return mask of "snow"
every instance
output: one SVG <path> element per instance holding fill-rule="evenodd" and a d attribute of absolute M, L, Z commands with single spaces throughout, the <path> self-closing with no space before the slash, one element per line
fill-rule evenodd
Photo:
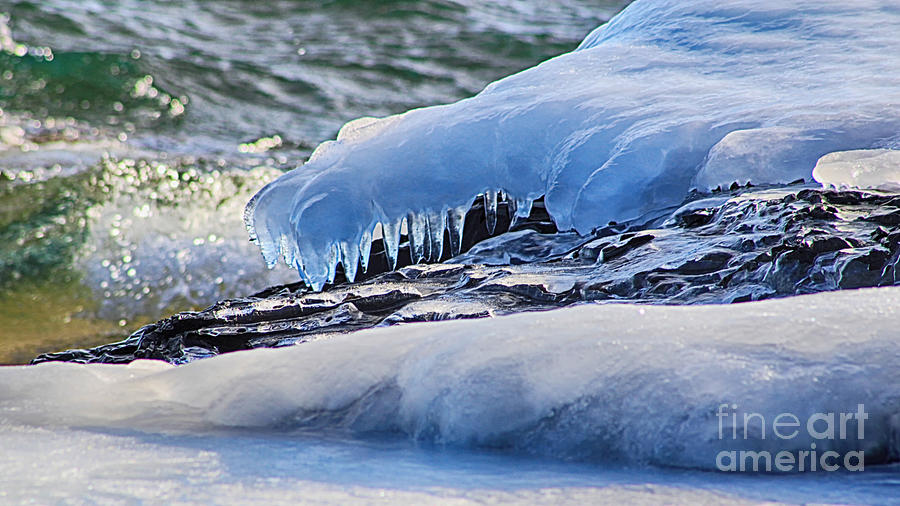
<path fill-rule="evenodd" d="M 291 347 L 237 352 L 176 367 L 160 362 L 138 360 L 129 365 L 84 365 L 61 363 L 0 368 L 0 500 L 48 502 L 77 498 L 94 501 L 232 501 L 433 503 L 548 502 L 728 503 L 738 500 L 758 501 L 886 503 L 896 500 L 896 465 L 876 465 L 900 454 L 900 381 L 896 330 L 900 321 L 900 287 L 836 292 L 725 306 L 648 306 L 597 304 L 496 318 L 402 325 L 366 330 Z M 719 439 L 716 413 L 724 402 L 772 420 L 782 412 L 804 418 L 814 413 L 852 412 L 862 403 L 867 414 L 864 438 L 812 440 L 806 432 L 787 440 L 750 432 L 747 439 Z M 865 472 L 793 473 L 779 478 L 690 471 L 716 469 L 716 453 L 727 450 L 790 451 L 809 449 L 816 442 L 819 451 L 866 451 Z"/>
<path fill-rule="evenodd" d="M 882 149 L 840 151 L 827 154 L 819 159 L 813 171 L 813 176 L 816 180 L 824 185 L 842 189 L 847 188 L 876 189 L 890 191 L 900 191 L 900 150 Z"/>
<path fill-rule="evenodd" d="M 577 50 L 491 84 L 475 97 L 447 105 L 418 109 L 384 119 L 365 118 L 347 124 L 335 141 L 324 142 L 306 164 L 263 188 L 248 205 L 245 219 L 270 266 L 283 257 L 316 290 L 332 279 L 338 262 L 353 278 L 358 265 L 365 266 L 374 228 L 384 228 L 390 257 L 394 257 L 403 224 L 412 230 L 415 260 L 435 260 L 447 228 L 455 245 L 462 214 L 481 193 L 492 203 L 494 191 L 516 202 L 519 214 L 526 214 L 533 199 L 545 195 L 547 209 L 560 230 L 574 230 L 582 234 L 611 221 L 624 222 L 681 202 L 692 188 L 706 190 L 735 182 L 784 183 L 809 177 L 818 157 L 833 151 L 882 147 L 900 131 L 900 54 L 893 50 L 900 41 L 900 10 L 894 3 L 805 0 L 786 4 L 776 1 L 637 0 L 607 24 L 592 32 Z"/>
<path fill-rule="evenodd" d="M 855 476 L 803 476 L 743 479 L 747 477 L 635 469 L 623 470 L 533 461 L 505 456 L 427 450 L 390 441 L 358 442 L 315 440 L 296 435 L 275 438 L 249 434 L 233 436 L 164 436 L 82 430 L 55 430 L 19 428 L 0 431 L 0 501 L 5 503 L 196 504 L 476 504 L 552 504 L 556 505 L 611 504 L 771 504 L 773 497 L 792 502 L 890 503 L 894 499 L 888 473 L 871 472 Z"/>
<path fill-rule="evenodd" d="M 599 304 L 495 318 L 406 325 L 371 329 L 287 348 L 238 352 L 177 367 L 154 361 L 137 361 L 127 366 L 60 363 L 0 368 L 0 433 L 24 425 L 54 432 L 68 427 L 101 430 L 136 430 L 151 434 L 200 434 L 248 429 L 272 435 L 292 431 L 322 435 L 337 434 L 353 438 L 389 433 L 423 444 L 454 448 L 503 448 L 530 455 L 591 462 L 622 462 L 687 468 L 716 469 L 716 455 L 723 450 L 798 451 L 817 443 L 819 451 L 866 451 L 868 467 L 900 453 L 900 385 L 896 371 L 900 364 L 895 332 L 900 320 L 900 287 L 829 293 L 726 306 L 646 306 Z M 786 411 L 804 420 L 815 413 L 854 412 L 861 403 L 868 415 L 863 439 L 815 440 L 805 432 L 790 440 L 750 434 L 748 439 L 720 439 L 720 405 L 737 404 L 736 413 L 760 413 L 767 421 Z"/>

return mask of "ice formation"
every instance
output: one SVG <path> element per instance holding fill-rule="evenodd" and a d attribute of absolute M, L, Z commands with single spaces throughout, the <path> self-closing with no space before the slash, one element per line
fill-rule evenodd
<path fill-rule="evenodd" d="M 826 155 L 819 159 L 813 171 L 813 176 L 816 180 L 824 185 L 839 188 L 854 188 L 877 189 L 891 191 L 900 191 L 900 150 L 884 149 L 871 149 L 834 152 Z"/>
<path fill-rule="evenodd" d="M 287 430 L 355 436 L 390 433 L 423 442 L 455 447 L 502 448 L 528 454 L 595 462 L 616 460 L 679 467 L 715 469 L 717 452 L 734 449 L 778 452 L 808 450 L 814 442 L 820 451 L 866 451 L 866 466 L 900 459 L 900 376 L 900 351 L 895 343 L 900 316 L 900 287 L 825 293 L 737 305 L 680 306 L 592 305 L 493 318 L 403 325 L 361 331 L 291 347 L 238 352 L 177 367 L 154 361 L 137 361 L 127 366 L 57 363 L 0 369 L 0 435 L 21 424 L 52 430 L 62 427 L 196 434 L 238 428 L 272 434 Z M 782 412 L 806 419 L 815 413 L 852 412 L 862 403 L 868 416 L 863 438 L 815 439 L 805 432 L 786 439 L 742 431 L 737 438 L 717 437 L 721 405 L 737 405 L 739 413 L 759 413 L 769 421 Z"/>
<path fill-rule="evenodd" d="M 489 214 L 499 194 L 516 203 L 517 213 L 526 215 L 533 199 L 545 195 L 547 209 L 559 228 L 585 233 L 612 220 L 622 222 L 681 202 L 692 187 L 703 190 L 733 183 L 781 183 L 809 177 L 818 157 L 833 151 L 880 147 L 900 131 L 900 12 L 900 6 L 892 2 L 802 0 L 788 4 L 773 0 L 637 0 L 611 21 L 592 32 L 576 50 L 489 85 L 475 97 L 447 105 L 418 109 L 380 120 L 366 118 L 347 123 L 335 141 L 323 142 L 306 164 L 262 189 L 248 204 L 245 217 L 252 239 L 257 240 L 269 266 L 282 257 L 316 290 L 332 279 L 340 262 L 351 281 L 359 268 L 365 269 L 373 232 L 380 223 L 390 261 L 395 261 L 401 227 L 408 227 L 414 262 L 439 257 L 447 229 L 452 251 L 458 247 L 462 216 L 475 197 L 483 194 Z"/>

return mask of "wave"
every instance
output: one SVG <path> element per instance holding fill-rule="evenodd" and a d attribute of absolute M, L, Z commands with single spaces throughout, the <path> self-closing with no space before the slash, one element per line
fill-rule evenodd
<path fill-rule="evenodd" d="M 193 1 L 177 5 L 170 2 L 129 0 L 102 6 L 70 0 L 14 2 L 0 21 L 4 44 L 0 49 L 0 68 L 5 72 L 0 89 L 0 108 L 13 112 L 27 111 L 38 122 L 48 117 L 72 117 L 115 136 L 123 132 L 136 144 L 194 156 L 233 153 L 237 144 L 278 134 L 285 140 L 277 155 L 292 164 L 306 157 L 317 142 L 334 135 L 342 123 L 364 114 L 388 114 L 460 98 L 477 92 L 489 81 L 575 47 L 580 37 L 621 8 L 625 1 L 564 0 L 547 3 L 539 12 L 521 2 L 504 3 L 503 7 L 465 0 L 392 1 L 364 7 L 342 1 L 319 2 L 287 0 L 264 3 L 243 0 L 214 5 Z"/>
<path fill-rule="evenodd" d="M 232 168 L 219 166 L 215 160 L 171 157 L 165 160 L 148 160 L 127 144 L 68 140 L 55 150 L 48 141 L 35 150 L 0 157 L 5 166 L 0 173 L 0 284 L 0 361 L 29 361 L 35 353 L 35 340 L 46 350 L 72 345 L 77 337 L 81 346 L 113 340 L 174 311 L 203 307 L 219 299 L 256 292 L 262 287 L 294 281 L 297 275 L 286 267 L 269 272 L 246 238 L 241 222 L 241 208 L 254 189 L 282 173 L 274 168 Z M 59 157 L 62 151 L 72 164 L 14 169 L 5 168 L 15 163 L 28 164 Z M 120 158 L 99 154 L 105 149 L 117 151 Z"/>

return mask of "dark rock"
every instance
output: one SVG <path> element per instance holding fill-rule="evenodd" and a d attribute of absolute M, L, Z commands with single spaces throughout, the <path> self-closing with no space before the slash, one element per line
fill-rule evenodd
<path fill-rule="evenodd" d="M 866 220 L 882 225 L 893 227 L 900 225 L 900 211 L 896 210 L 874 214 L 866 217 Z"/>
<path fill-rule="evenodd" d="M 714 251 L 703 254 L 700 258 L 690 259 L 678 267 L 675 271 L 681 274 L 691 275 L 712 273 L 723 269 L 727 263 L 732 257 L 731 253 L 723 251 Z"/>
<path fill-rule="evenodd" d="M 122 363 L 138 358 L 152 358 L 181 363 L 241 349 L 290 345 L 369 327 L 426 321 L 494 316 L 524 311 L 543 310 L 586 301 L 621 301 L 662 304 L 735 303 L 831 290 L 897 284 L 900 258 L 900 200 L 899 196 L 857 191 L 837 191 L 789 186 L 778 188 L 717 192 L 714 197 L 700 196 L 669 213 L 602 229 L 587 237 L 557 232 L 541 202 L 537 202 L 529 219 L 514 222 L 506 212 L 508 203 L 502 202 L 494 238 L 487 229 L 480 198 L 476 200 L 466 222 L 463 248 L 470 251 L 445 263 L 409 265 L 408 245 L 399 269 L 388 273 L 381 245 L 373 247 L 377 260 L 359 283 L 339 282 L 316 294 L 299 284 L 270 288 L 247 298 L 222 301 L 200 312 L 183 312 L 141 329 L 126 340 L 88 350 L 75 350 L 39 356 L 34 362 L 59 361 Z M 450 252 L 445 248 L 441 258 L 448 259 Z"/>
<path fill-rule="evenodd" d="M 598 260 L 602 262 L 607 262 L 619 257 L 630 251 L 635 249 L 648 243 L 654 239 L 653 235 L 648 234 L 630 237 L 626 241 L 616 244 L 610 244 L 601 249 Z M 623 234 L 623 239 L 624 239 L 627 234 Z"/>
<path fill-rule="evenodd" d="M 886 284 L 892 284 L 893 279 L 888 283 L 882 282 L 891 252 L 879 247 L 859 248 L 847 251 L 846 254 L 836 260 L 837 269 L 840 274 L 838 285 L 843 289 L 856 288 Z"/>

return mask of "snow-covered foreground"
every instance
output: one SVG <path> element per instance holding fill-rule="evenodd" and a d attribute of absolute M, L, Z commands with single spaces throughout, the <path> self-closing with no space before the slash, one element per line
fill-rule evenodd
<path fill-rule="evenodd" d="M 694 471 L 578 465 L 472 452 L 436 451 L 394 441 L 349 441 L 314 439 L 303 436 L 236 435 L 174 436 L 114 432 L 107 430 L 75 430 L 4 426 L 0 435 L 0 502 L 5 504 L 31 501 L 39 504 L 97 502 L 105 504 L 160 503 L 225 504 L 566 504 L 743 504 L 767 501 L 889 504 L 896 501 L 900 468 L 891 465 L 868 469 L 865 473 L 833 473 L 778 475 L 731 475 Z"/>
<path fill-rule="evenodd" d="M 288 348 L 239 352 L 178 367 L 144 361 L 127 366 L 58 364 L 0 368 L 0 473 L 7 496 L 48 498 L 67 493 L 191 499 L 277 496 L 328 500 L 377 499 L 384 488 L 394 499 L 416 502 L 437 497 L 477 500 L 599 500 L 623 493 L 639 500 L 707 501 L 713 491 L 755 499 L 883 501 L 896 498 L 900 475 L 894 462 L 900 453 L 900 355 L 896 330 L 900 321 L 900 288 L 879 288 L 724 306 L 593 305 L 489 319 L 406 325 L 368 330 Z M 809 465 L 812 450 L 819 472 L 763 477 L 710 472 L 727 464 L 721 452 L 788 452 Z M 855 471 L 843 456 L 856 451 L 865 458 L 865 471 Z M 506 472 L 521 465 L 541 479 Z M 485 448 L 504 452 L 503 457 L 467 452 Z M 598 467 L 557 464 L 559 460 L 588 462 Z M 836 419 L 806 424 L 819 413 Z M 832 473 L 821 469 L 833 463 L 842 468 Z M 707 471 L 659 471 L 670 467 Z M 622 463 L 637 470 L 615 471 Z"/>

